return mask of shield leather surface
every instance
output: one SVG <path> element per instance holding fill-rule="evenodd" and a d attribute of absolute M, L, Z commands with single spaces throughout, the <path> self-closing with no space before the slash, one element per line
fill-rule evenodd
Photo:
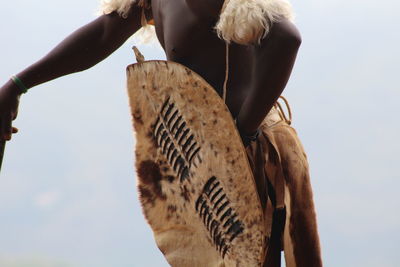
<path fill-rule="evenodd" d="M 213 88 L 198 75 L 189 69 L 177 63 L 164 61 L 148 61 L 132 65 L 127 68 L 128 84 L 128 91 L 136 136 L 136 165 L 138 176 L 138 189 L 144 214 L 153 231 L 157 245 L 171 266 L 185 267 L 242 266 L 248 267 L 260 266 L 265 256 L 266 243 L 263 212 L 245 150 L 228 109 Z"/>

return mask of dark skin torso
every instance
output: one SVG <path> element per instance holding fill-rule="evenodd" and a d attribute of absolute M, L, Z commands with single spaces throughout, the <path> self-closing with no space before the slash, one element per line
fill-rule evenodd
<path fill-rule="evenodd" d="M 285 87 L 290 75 L 300 43 L 300 36 L 294 25 L 288 21 L 284 20 L 275 24 L 270 33 L 259 45 L 252 45 L 244 46 L 233 43 L 229 44 L 229 78 L 227 86 L 227 98 L 226 103 L 232 114 L 238 121 L 240 130 L 245 134 L 254 133 Z M 218 37 L 214 28 L 217 22 L 224 0 L 152 0 L 151 14 L 154 19 L 158 38 L 167 55 L 167 59 L 184 65 L 198 73 L 222 95 L 226 69 L 226 43 Z"/>
<path fill-rule="evenodd" d="M 166 53 L 168 60 L 180 63 L 195 71 L 214 87 L 221 96 L 225 79 L 226 63 L 226 47 L 225 42 L 219 39 L 214 29 L 223 1 L 207 0 L 200 2 L 196 0 L 152 0 L 152 11 L 156 27 L 156 31 L 160 42 Z M 235 44 L 229 46 L 229 75 L 227 95 L 227 104 L 233 115 L 236 117 L 247 94 L 251 80 L 251 70 L 252 48 Z"/>

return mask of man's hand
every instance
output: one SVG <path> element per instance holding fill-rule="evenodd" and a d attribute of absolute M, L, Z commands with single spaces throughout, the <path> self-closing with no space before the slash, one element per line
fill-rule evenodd
<path fill-rule="evenodd" d="M 21 94 L 20 90 L 11 80 L 4 85 L 0 89 L 0 140 L 7 140 L 7 141 L 11 140 L 12 134 L 17 132 L 18 130 L 12 126 L 12 121 L 16 119 L 18 112 L 19 99 Z"/>

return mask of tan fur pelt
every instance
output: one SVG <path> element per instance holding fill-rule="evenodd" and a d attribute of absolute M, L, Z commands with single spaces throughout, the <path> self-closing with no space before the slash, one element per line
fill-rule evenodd
<path fill-rule="evenodd" d="M 267 35 L 273 23 L 282 19 L 286 19 L 293 20 L 293 13 L 290 3 L 286 0 L 225 0 L 224 6 L 218 22 L 215 28 L 216 28 L 218 35 L 224 40 L 229 43 L 233 41 L 234 42 L 245 45 L 259 43 L 261 39 Z"/>
<path fill-rule="evenodd" d="M 267 246 L 265 219 L 252 172 L 242 143 L 229 110 L 212 87 L 205 82 L 199 75 L 177 63 L 161 61 L 150 61 L 129 66 L 127 70 L 128 80 L 128 92 L 136 136 L 136 166 L 138 174 L 138 187 L 144 214 L 153 231 L 158 246 L 171 266 L 182 267 L 229 267 L 244 266 L 261 267 Z"/>
<path fill-rule="evenodd" d="M 322 267 L 321 252 L 317 227 L 317 220 L 314 205 L 307 156 L 295 130 L 290 126 L 278 110 L 273 108 L 264 120 L 260 127 L 261 133 L 257 140 L 247 147 L 248 156 L 254 172 L 257 184 L 262 185 L 267 177 L 268 184 L 274 190 L 275 210 L 282 212 L 284 207 L 286 219 L 268 215 L 274 211 L 268 208 L 270 200 L 267 204 L 267 213 L 266 218 L 272 217 L 276 227 L 272 227 L 271 240 L 267 257 L 263 267 L 274 266 L 280 256 L 280 251 L 283 243 L 286 267 L 300 267 L 305 266 Z M 263 194 L 262 190 L 258 190 L 261 196 Z M 283 229 L 283 236 L 280 235 Z"/>
<path fill-rule="evenodd" d="M 285 189 L 286 223 L 284 227 L 283 244 L 286 263 L 287 267 L 297 267 L 306 266 L 323 267 L 318 231 L 316 214 L 314 204 L 309 171 L 309 167 L 305 151 L 294 129 L 285 123 L 281 123 L 271 127 L 264 127 L 263 132 L 268 138 L 273 145 L 274 149 L 279 154 L 280 163 L 284 169 Z"/>

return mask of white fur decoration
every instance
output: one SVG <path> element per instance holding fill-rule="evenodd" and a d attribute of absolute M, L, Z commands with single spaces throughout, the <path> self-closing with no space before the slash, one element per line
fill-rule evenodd
<path fill-rule="evenodd" d="M 131 7 L 133 3 L 137 2 L 137 0 L 102 0 L 101 5 L 101 10 L 100 10 L 102 14 L 109 14 L 115 11 L 121 16 L 125 18 L 127 17 Z"/>
<path fill-rule="evenodd" d="M 273 23 L 282 19 L 286 19 L 293 20 L 293 13 L 290 3 L 286 0 L 225 0 L 224 6 L 218 22 L 215 28 L 216 28 L 219 37 L 229 43 L 233 41 L 234 42 L 245 45 L 259 43 L 268 33 Z"/>
<path fill-rule="evenodd" d="M 101 15 L 105 14 L 109 14 L 113 12 L 117 12 L 121 17 L 126 18 L 133 4 L 138 2 L 140 6 L 144 2 L 140 2 L 140 0 L 102 0 L 100 9 L 99 14 Z M 145 44 L 156 43 L 157 39 L 154 27 L 148 24 L 144 21 L 142 21 L 142 28 L 136 32 L 133 36 L 133 38 L 137 43 L 141 44 Z"/>

